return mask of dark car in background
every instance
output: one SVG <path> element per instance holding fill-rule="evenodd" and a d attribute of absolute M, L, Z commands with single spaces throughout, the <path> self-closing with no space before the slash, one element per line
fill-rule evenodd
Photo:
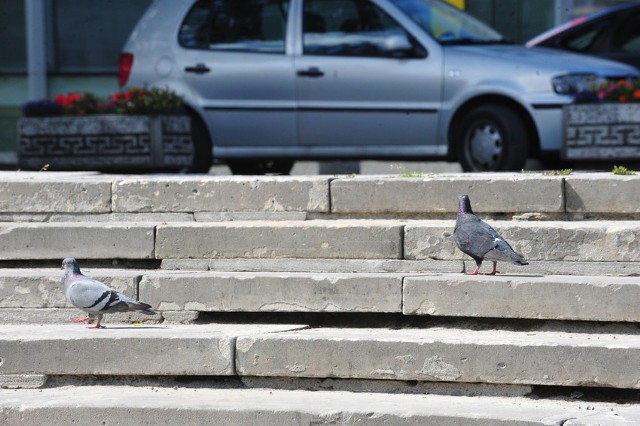
<path fill-rule="evenodd" d="M 585 54 L 593 55 L 629 64 L 640 69 L 640 3 L 626 3 L 601 10 L 585 16 L 581 16 L 549 30 L 532 39 L 526 43 L 526 47 L 547 47 Z"/>

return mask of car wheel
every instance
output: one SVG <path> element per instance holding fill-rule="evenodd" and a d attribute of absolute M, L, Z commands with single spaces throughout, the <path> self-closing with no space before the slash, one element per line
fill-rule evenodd
<path fill-rule="evenodd" d="M 522 170 L 528 156 L 529 142 L 524 123 L 520 117 L 508 107 L 503 105 L 485 105 L 472 110 L 463 118 L 456 137 L 457 157 L 464 171 L 513 171 Z"/>
<path fill-rule="evenodd" d="M 231 171 L 235 175 L 260 175 L 271 174 L 288 175 L 293 167 L 294 161 L 290 160 L 265 160 L 261 161 L 249 160 L 232 160 L 226 162 Z"/>
<path fill-rule="evenodd" d="M 191 167 L 187 171 L 191 173 L 208 173 L 212 164 L 212 146 L 210 136 L 207 128 L 202 119 L 193 113 L 191 115 L 191 124 L 192 128 L 191 132 L 193 143 L 193 159 Z"/>

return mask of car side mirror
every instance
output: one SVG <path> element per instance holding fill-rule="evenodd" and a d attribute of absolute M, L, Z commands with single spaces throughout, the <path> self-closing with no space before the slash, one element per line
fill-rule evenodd
<path fill-rule="evenodd" d="M 413 42 L 406 34 L 402 33 L 403 34 L 395 34 L 387 38 L 385 42 L 385 47 L 390 56 L 398 58 L 407 58 L 422 57 L 426 56 L 426 53 L 422 47 Z"/>

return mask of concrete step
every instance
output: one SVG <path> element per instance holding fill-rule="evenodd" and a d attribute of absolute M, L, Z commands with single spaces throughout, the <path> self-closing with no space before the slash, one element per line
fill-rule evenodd
<path fill-rule="evenodd" d="M 385 215 L 420 217 L 436 215 L 454 215 L 457 208 L 457 194 L 469 193 L 475 211 L 482 214 L 533 215 L 537 217 L 601 217 L 609 215 L 636 218 L 640 212 L 640 207 L 634 200 L 640 186 L 640 176 L 616 176 L 609 173 L 577 173 L 567 176 L 550 176 L 543 173 L 455 173 L 420 175 L 406 178 L 398 175 L 376 176 L 183 176 L 136 176 L 59 172 L 0 172 L 0 214 L 10 220 L 12 214 L 23 215 L 16 218 L 39 214 L 42 220 L 49 220 L 41 214 L 76 214 L 87 220 L 86 214 L 132 213 L 277 212 L 347 215 L 366 217 Z"/>
<path fill-rule="evenodd" d="M 434 328 L 424 329 L 373 329 L 318 328 L 256 336 L 238 337 L 236 344 L 236 368 L 239 375 L 246 376 L 341 378 L 520 384 L 560 386 L 595 386 L 634 389 L 640 389 L 640 334 L 547 331 L 541 330 L 515 331 L 500 329 Z"/>
<path fill-rule="evenodd" d="M 170 223 L 157 226 L 156 257 L 177 259 L 200 258 L 267 258 L 396 259 L 419 260 L 424 259 L 453 260 L 466 258 L 455 246 L 452 236 L 455 221 L 339 220 L 314 220 L 310 221 L 187 223 Z M 640 249 L 636 236 L 640 231 L 640 222 L 634 221 L 527 222 L 495 221 L 491 224 L 529 261 L 640 262 Z"/>
<path fill-rule="evenodd" d="M 335 391 L 299 391 L 256 389 L 219 389 L 118 386 L 80 386 L 32 390 L 0 390 L 0 420 L 4 424 L 39 425 L 43 424 L 110 425 L 154 424 L 161 425 L 185 424 L 266 425 L 287 425 L 354 424 L 379 425 L 399 424 L 414 425 L 434 424 L 443 425 L 600 425 L 640 424 L 640 407 L 632 404 L 592 403 L 579 401 L 537 400 L 525 398 L 475 397 L 428 395 L 378 394 Z"/>
<path fill-rule="evenodd" d="M 0 374 L 89 375 L 141 376 L 156 375 L 178 376 L 189 375 L 224 376 L 235 375 L 235 340 L 242 335 L 276 332 L 306 328 L 302 325 L 236 324 L 129 326 L 110 325 L 106 323 L 107 329 L 90 329 L 83 325 L 0 325 Z"/>
<path fill-rule="evenodd" d="M 199 312 L 241 312 L 384 313 L 456 317 L 536 319 L 611 322 L 640 322 L 640 314 L 635 303 L 640 297 L 640 281 L 636 277 L 532 275 L 467 276 L 461 273 L 380 272 L 376 273 L 272 272 L 139 270 L 88 268 L 85 273 L 130 296 L 150 304 L 159 312 L 155 317 L 132 313 L 108 315 L 107 322 L 183 322 L 196 320 Z M 67 323 L 70 317 L 83 314 L 64 299 L 60 269 L 41 268 L 37 269 L 0 269 L 0 323 Z"/>
<path fill-rule="evenodd" d="M 0 260 L 30 260 L 57 259 L 68 256 L 86 259 L 272 259 L 284 258 L 317 259 L 458 260 L 469 259 L 456 248 L 452 236 L 455 221 L 431 220 L 422 221 L 341 219 L 337 220 L 310 220 L 199 222 L 179 222 L 159 223 L 149 222 L 113 223 L 109 222 L 11 223 L 0 223 Z M 492 225 L 528 260 L 534 262 L 640 262 L 640 246 L 636 237 L 640 231 L 640 221 L 557 221 L 535 222 L 491 221 Z M 518 270 L 528 271 L 526 266 Z"/>
<path fill-rule="evenodd" d="M 435 327 L 420 329 L 359 328 L 309 328 L 304 325 L 246 324 L 161 325 L 155 326 L 119 326 L 107 324 L 106 330 L 89 329 L 82 325 L 0 326 L 0 347 L 2 351 L 1 375 L 30 374 L 61 375 L 158 376 L 243 376 L 303 378 L 369 379 L 380 380 L 566 386 L 592 386 L 625 389 L 640 389 L 640 335 L 626 332 L 550 331 L 541 329 L 515 330 Z"/>
<path fill-rule="evenodd" d="M 460 273 L 475 269 L 475 262 L 468 260 L 448 260 L 426 259 L 415 260 L 397 259 L 297 259 L 293 258 L 273 259 L 232 258 L 228 259 L 176 259 L 166 258 L 161 261 L 161 269 L 168 270 L 248 272 L 304 272 L 325 273 L 329 272 L 340 273 L 400 273 L 404 274 L 439 273 Z M 531 261 L 526 267 L 502 263 L 499 269 L 501 273 L 520 275 L 566 275 L 597 276 L 640 276 L 640 262 L 614 261 L 609 262 L 557 261 Z M 488 272 L 492 265 L 488 262 L 488 266 L 482 266 Z"/>

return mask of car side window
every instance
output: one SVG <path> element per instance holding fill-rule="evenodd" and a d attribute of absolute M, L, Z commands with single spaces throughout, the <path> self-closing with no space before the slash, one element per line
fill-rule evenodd
<path fill-rule="evenodd" d="M 305 0 L 303 10 L 303 54 L 309 55 L 351 56 L 360 57 L 425 57 L 426 53 L 409 34 L 405 31 L 403 27 L 377 6 L 368 0 Z"/>
<path fill-rule="evenodd" d="M 640 13 L 627 18 L 625 22 L 620 27 L 618 31 L 614 34 L 612 42 L 612 50 L 616 52 L 636 53 L 640 52 Z"/>
<path fill-rule="evenodd" d="M 598 38 L 606 28 L 609 22 L 597 22 L 589 25 L 566 38 L 561 44 L 566 49 L 578 52 L 589 52 L 590 50 L 595 44 Z"/>
<path fill-rule="evenodd" d="M 229 51 L 259 52 L 268 53 L 285 53 L 286 28 L 289 5 L 289 0 L 201 0 L 196 2 L 183 21 L 178 36 L 180 45 L 187 48 Z"/>

